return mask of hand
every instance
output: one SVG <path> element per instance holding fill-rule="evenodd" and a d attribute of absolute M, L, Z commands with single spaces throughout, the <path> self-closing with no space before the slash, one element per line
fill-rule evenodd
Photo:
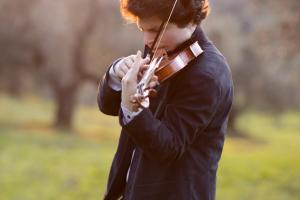
<path fill-rule="evenodd" d="M 121 80 L 122 80 L 124 76 L 125 76 L 128 71 L 132 66 L 134 62 L 135 58 L 136 55 L 131 55 L 129 56 L 124 58 L 119 61 L 120 62 L 116 64 L 114 68 L 114 71 L 117 77 Z"/>
<path fill-rule="evenodd" d="M 121 80 L 123 79 L 123 78 L 132 67 L 134 63 L 136 56 L 137 55 L 130 55 L 120 60 L 119 63 L 116 64 L 114 68 L 114 71 L 117 77 Z M 147 67 L 146 64 L 144 67 L 143 65 L 139 72 L 139 78 L 141 77 L 143 72 L 144 72 Z"/>
<path fill-rule="evenodd" d="M 134 99 L 136 99 L 137 84 L 138 84 L 139 77 L 139 73 L 140 73 L 147 67 L 146 63 L 150 62 L 148 57 L 144 59 L 141 57 L 141 53 L 139 50 L 135 56 L 134 62 L 132 66 L 127 72 L 125 76 L 123 77 L 122 82 L 122 103 L 128 110 L 133 111 L 138 111 L 139 106 L 134 101 Z M 158 77 L 154 76 L 151 81 L 149 85 L 149 87 L 154 88 L 157 84 L 157 78 Z"/>

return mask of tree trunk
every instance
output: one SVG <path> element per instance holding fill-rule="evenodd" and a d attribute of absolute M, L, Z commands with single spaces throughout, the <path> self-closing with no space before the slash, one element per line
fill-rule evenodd
<path fill-rule="evenodd" d="M 238 131 L 237 124 L 237 120 L 238 116 L 240 113 L 240 109 L 233 105 L 233 106 L 230 113 L 228 121 L 228 135 L 234 137 L 240 137 L 245 135 L 239 130 Z"/>
<path fill-rule="evenodd" d="M 57 105 L 56 112 L 56 116 L 55 127 L 60 129 L 69 130 L 72 128 L 72 121 L 75 107 L 77 87 L 73 85 L 73 87 L 61 89 L 56 89 L 56 107 Z"/>
<path fill-rule="evenodd" d="M 93 0 L 89 2 L 90 6 L 90 15 L 87 20 L 87 22 L 80 32 L 78 33 L 74 47 L 73 62 L 74 69 L 76 70 L 78 77 L 76 78 L 78 81 L 85 80 L 91 80 L 97 84 L 99 79 L 98 77 L 93 74 L 89 73 L 85 70 L 84 56 L 85 52 L 84 53 L 86 41 L 88 37 L 92 32 L 96 22 L 97 16 L 97 11 L 96 9 L 98 4 Z M 56 117 L 56 121 L 55 126 L 59 128 L 68 130 L 72 128 L 72 117 L 74 112 L 76 91 L 77 91 L 78 85 L 79 82 L 74 82 L 72 86 L 62 89 L 58 87 L 54 89 L 56 89 L 57 108 Z"/>
<path fill-rule="evenodd" d="M 14 97 L 20 97 L 22 93 L 22 74 L 21 70 L 19 66 L 10 66 L 10 68 L 8 70 L 8 80 L 7 78 L 8 84 L 8 93 Z"/>
<path fill-rule="evenodd" d="M 232 108 L 232 109 L 229 116 L 228 123 L 228 131 L 229 135 L 234 135 L 234 134 L 236 131 L 236 112 L 234 108 Z"/>

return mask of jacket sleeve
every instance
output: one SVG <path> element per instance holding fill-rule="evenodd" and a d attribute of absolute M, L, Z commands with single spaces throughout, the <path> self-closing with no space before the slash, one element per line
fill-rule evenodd
<path fill-rule="evenodd" d="M 188 79 L 185 83 L 181 84 L 180 88 L 184 88 L 174 94 L 167 104 L 164 111 L 163 116 L 160 120 L 155 118 L 149 109 L 145 109 L 129 123 L 123 126 L 123 127 L 133 140 L 136 145 L 138 145 L 149 158 L 162 162 L 171 162 L 177 160 L 193 142 L 199 133 L 200 135 L 208 125 L 216 112 L 218 106 L 221 93 L 221 90 L 216 80 L 206 74 L 202 74 L 194 79 Z"/>
<path fill-rule="evenodd" d="M 97 100 L 98 106 L 101 112 L 105 113 L 104 114 L 116 116 L 119 114 L 121 98 L 121 91 L 116 91 L 112 89 L 109 85 L 109 81 L 108 83 L 110 77 L 109 72 L 109 70 L 107 70 L 106 74 L 105 74 L 100 82 L 98 89 L 98 93 Z"/>

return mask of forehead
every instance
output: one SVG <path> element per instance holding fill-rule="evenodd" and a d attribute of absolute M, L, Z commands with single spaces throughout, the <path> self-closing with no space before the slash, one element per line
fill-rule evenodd
<path fill-rule="evenodd" d="M 158 29 L 160 26 L 162 22 L 162 20 L 157 17 L 151 17 L 149 18 L 137 18 L 137 26 L 142 29 L 146 30 L 153 29 Z"/>

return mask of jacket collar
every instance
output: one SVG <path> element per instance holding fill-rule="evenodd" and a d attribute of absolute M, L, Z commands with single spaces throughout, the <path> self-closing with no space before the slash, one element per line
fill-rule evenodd
<path fill-rule="evenodd" d="M 204 33 L 201 27 L 199 26 L 197 26 L 190 39 L 189 39 L 181 44 L 173 50 L 172 51 L 168 51 L 168 56 L 170 56 L 177 53 L 181 51 L 187 47 L 189 46 L 196 41 L 198 41 L 200 46 L 202 46 L 209 41 L 207 37 Z"/>

